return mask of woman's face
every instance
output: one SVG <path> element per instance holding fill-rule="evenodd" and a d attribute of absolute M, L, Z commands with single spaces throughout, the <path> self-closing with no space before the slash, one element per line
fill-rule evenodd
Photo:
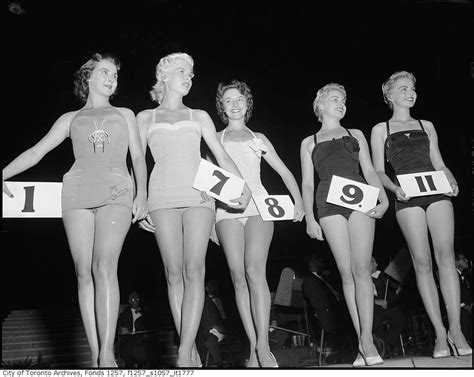
<path fill-rule="evenodd" d="M 175 62 L 170 68 L 170 69 L 167 73 L 166 81 L 168 88 L 173 89 L 184 96 L 188 94 L 192 86 L 192 79 L 194 75 L 193 70 L 193 66 L 189 62 L 180 59 Z"/>
<path fill-rule="evenodd" d="M 226 114 L 229 120 L 233 120 L 244 119 L 248 108 L 247 103 L 247 98 L 236 89 L 232 88 L 227 90 L 226 90 L 222 98 L 223 107 Z"/>
<path fill-rule="evenodd" d="M 109 60 L 105 59 L 98 62 L 96 66 L 92 72 L 89 81 L 89 87 L 90 91 L 93 91 L 101 94 L 109 98 L 115 91 L 117 87 L 118 83 L 118 74 L 117 69 L 114 63 Z"/>
<path fill-rule="evenodd" d="M 323 117 L 329 117 L 341 120 L 345 116 L 346 110 L 346 106 L 345 104 L 346 100 L 344 96 L 340 91 L 336 90 L 332 90 L 328 92 L 325 98 L 324 97 L 319 105 L 323 115 Z"/>
<path fill-rule="evenodd" d="M 417 97 L 414 84 L 412 80 L 408 78 L 401 78 L 396 80 L 388 96 L 389 101 L 391 102 L 393 106 L 404 107 L 409 108 L 413 107 L 416 101 Z"/>

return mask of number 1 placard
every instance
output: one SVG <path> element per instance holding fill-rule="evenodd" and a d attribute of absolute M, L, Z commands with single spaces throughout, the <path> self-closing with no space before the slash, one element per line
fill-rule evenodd
<path fill-rule="evenodd" d="M 230 201 L 231 199 L 235 199 L 241 196 L 244 184 L 245 183 L 243 179 L 203 159 L 201 159 L 200 165 L 195 177 L 193 187 L 201 191 L 206 191 L 208 195 L 209 195 L 227 204 L 237 204 Z"/>
<path fill-rule="evenodd" d="M 399 181 L 401 187 L 407 196 L 412 197 L 423 196 L 437 194 L 442 194 L 452 192 L 452 189 L 444 172 L 442 171 L 433 171 L 429 172 L 425 172 L 401 175 L 397 175 L 398 183 Z"/>
<path fill-rule="evenodd" d="M 287 220 L 294 220 L 294 205 L 291 199 L 288 195 L 255 195 L 253 199 L 259 211 L 263 221 Z"/>
<path fill-rule="evenodd" d="M 62 183 L 58 182 L 6 182 L 6 183 L 9 189 L 14 196 L 13 198 L 8 197 L 4 192 L 3 197 L 3 204 L 2 213 L 4 218 L 62 218 L 61 205 L 61 201 Z"/>
<path fill-rule="evenodd" d="M 327 202 L 355 210 L 365 213 L 376 206 L 379 192 L 379 188 L 348 179 L 333 175 L 331 182 L 327 199 Z"/>

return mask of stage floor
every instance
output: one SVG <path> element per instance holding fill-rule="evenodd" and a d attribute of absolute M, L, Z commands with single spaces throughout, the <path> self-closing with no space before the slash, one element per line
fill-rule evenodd
<path fill-rule="evenodd" d="M 375 366 L 378 368 L 473 368 L 472 359 L 472 355 L 468 356 L 456 357 L 451 357 L 438 359 L 434 359 L 430 357 L 420 357 L 420 356 L 400 358 L 393 358 L 385 360 L 383 364 Z M 347 368 L 352 366 L 349 364 L 332 364 L 321 366 L 321 368 Z M 375 367 L 367 367 L 371 369 Z"/>

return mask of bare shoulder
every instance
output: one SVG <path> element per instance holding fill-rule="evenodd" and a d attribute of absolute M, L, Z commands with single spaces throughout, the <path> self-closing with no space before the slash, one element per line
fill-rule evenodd
<path fill-rule="evenodd" d="M 143 120 L 147 120 L 151 118 L 152 113 L 152 109 L 146 109 L 141 111 L 136 115 L 137 119 Z"/>
<path fill-rule="evenodd" d="M 190 109 L 192 112 L 194 119 L 201 121 L 210 119 L 210 117 L 208 113 L 204 110 L 198 109 Z"/>
<path fill-rule="evenodd" d="M 381 135 L 386 129 L 385 122 L 380 122 L 378 123 L 372 127 L 372 133 L 377 135 Z"/>
<path fill-rule="evenodd" d="M 123 116 L 126 118 L 134 117 L 135 116 L 134 112 L 130 109 L 125 107 L 116 107 L 115 109 Z"/>
<path fill-rule="evenodd" d="M 426 120 L 422 120 L 420 119 L 421 124 L 422 122 L 423 127 L 430 129 L 434 129 L 435 128 L 433 123 L 430 121 Z"/>
<path fill-rule="evenodd" d="M 365 136 L 361 130 L 357 129 L 350 129 L 351 134 L 359 140 L 365 140 Z"/>
<path fill-rule="evenodd" d="M 302 140 L 301 144 L 301 148 L 302 150 L 306 150 L 309 154 L 311 152 L 314 147 L 315 143 L 314 142 L 314 135 L 309 135 Z"/>

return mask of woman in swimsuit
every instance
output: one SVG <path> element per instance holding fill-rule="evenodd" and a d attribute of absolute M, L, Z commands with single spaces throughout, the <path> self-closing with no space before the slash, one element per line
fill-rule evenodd
<path fill-rule="evenodd" d="M 343 86 L 338 84 L 328 84 L 318 91 L 313 107 L 315 113 L 322 125 L 316 134 L 306 137 L 301 143 L 302 189 L 308 236 L 323 241 L 323 232 L 328 242 L 342 278 L 344 295 L 359 341 L 359 352 L 353 366 L 372 365 L 383 363 L 374 345 L 372 335 L 373 305 L 373 288 L 370 273 L 370 264 L 374 237 L 375 219 L 381 218 L 388 207 L 388 201 L 382 185 L 372 165 L 366 140 L 362 132 L 356 129 L 348 130 L 341 126 L 340 121 L 346 113 L 346 93 Z M 349 209 L 326 202 L 332 174 L 380 188 L 379 197 L 380 204 L 365 213 Z M 316 194 L 316 202 L 319 225 L 313 213 L 314 193 L 313 168 L 317 170 L 320 180 Z M 359 165 L 365 179 L 359 174 Z"/>
<path fill-rule="evenodd" d="M 268 342 L 268 333 L 271 301 L 266 276 L 266 263 L 274 228 L 272 221 L 263 221 L 255 204 L 252 200 L 245 211 L 237 211 L 224 205 L 218 205 L 216 217 L 216 228 L 218 237 L 223 247 L 229 266 L 235 290 L 237 306 L 250 343 L 250 356 L 246 367 L 279 367 L 270 349 Z M 250 89 L 245 83 L 234 80 L 227 85 L 220 83 L 217 90 L 216 101 L 217 110 L 220 117 L 227 127 L 217 134 L 224 148 L 234 161 L 251 189 L 253 195 L 268 195 L 260 180 L 260 164 L 262 156 L 280 176 L 295 200 L 294 221 L 300 221 L 304 218 L 303 204 L 297 183 L 293 175 L 280 158 L 265 134 L 252 132 L 246 125 L 252 113 L 253 101 Z"/>
<path fill-rule="evenodd" d="M 131 223 L 146 217 L 146 167 L 134 113 L 126 108 L 113 107 L 109 101 L 117 87 L 117 79 L 120 65 L 117 59 L 110 55 L 95 54 L 75 74 L 75 94 L 85 105 L 79 110 L 68 112 L 59 117 L 50 130 L 38 143 L 21 154 L 3 169 L 3 179 L 9 179 L 35 165 L 48 153 L 68 137 L 72 139 L 75 161 L 69 172 L 64 175 L 62 194 L 62 217 L 77 276 L 79 305 L 92 356 L 91 367 L 116 367 L 113 348 L 119 305 L 119 288 L 117 276 L 118 261 L 124 240 Z M 126 157 L 129 150 L 136 178 L 136 196 L 133 198 L 133 182 L 127 171 Z M 4 182 L 3 191 L 13 197 Z"/>
<path fill-rule="evenodd" d="M 472 350 L 467 343 L 460 329 L 460 290 L 458 278 L 454 263 L 454 214 L 450 197 L 457 196 L 459 189 L 453 174 L 445 165 L 438 146 L 436 130 L 430 121 L 413 119 L 409 112 L 416 102 L 415 77 L 409 72 L 401 71 L 393 74 L 382 86 L 384 99 L 392 111 L 391 120 L 375 125 L 372 130 L 371 141 L 374 166 L 384 186 L 395 194 L 395 202 L 396 218 L 408 245 L 414 266 L 418 288 L 426 310 L 436 332 L 436 341 L 433 352 L 433 358 L 450 357 L 449 342 L 455 353 L 461 355 L 472 355 Z M 444 172 L 452 189 L 452 193 L 409 198 L 400 186 L 397 180 L 392 181 L 385 172 L 385 157 L 390 162 L 396 175 L 440 170 Z M 435 258 L 439 272 L 441 290 L 449 318 L 449 330 L 447 334 L 442 320 L 438 293 L 432 270 L 432 264 L 429 240 L 430 233 L 433 244 Z"/>
<path fill-rule="evenodd" d="M 142 111 L 137 117 L 143 149 L 148 145 L 155 161 L 155 165 L 149 181 L 148 211 L 151 215 L 139 224 L 143 229 L 154 232 L 163 261 L 168 287 L 169 302 L 180 341 L 178 352 L 177 367 L 200 367 L 201 363 L 194 344 L 203 308 L 204 293 L 205 258 L 212 227 L 215 220 L 214 201 L 204 194 L 192 187 L 193 182 L 201 160 L 200 143 L 203 138 L 221 167 L 239 176 L 239 171 L 218 140 L 214 124 L 208 114 L 202 110 L 191 109 L 183 104 L 183 97 L 187 95 L 192 85 L 194 61 L 187 53 L 173 53 L 162 58 L 156 68 L 157 81 L 151 92 L 152 98 L 160 104 L 156 109 Z M 235 208 L 244 210 L 251 198 L 251 192 L 245 184 L 242 196 L 235 200 Z"/>

